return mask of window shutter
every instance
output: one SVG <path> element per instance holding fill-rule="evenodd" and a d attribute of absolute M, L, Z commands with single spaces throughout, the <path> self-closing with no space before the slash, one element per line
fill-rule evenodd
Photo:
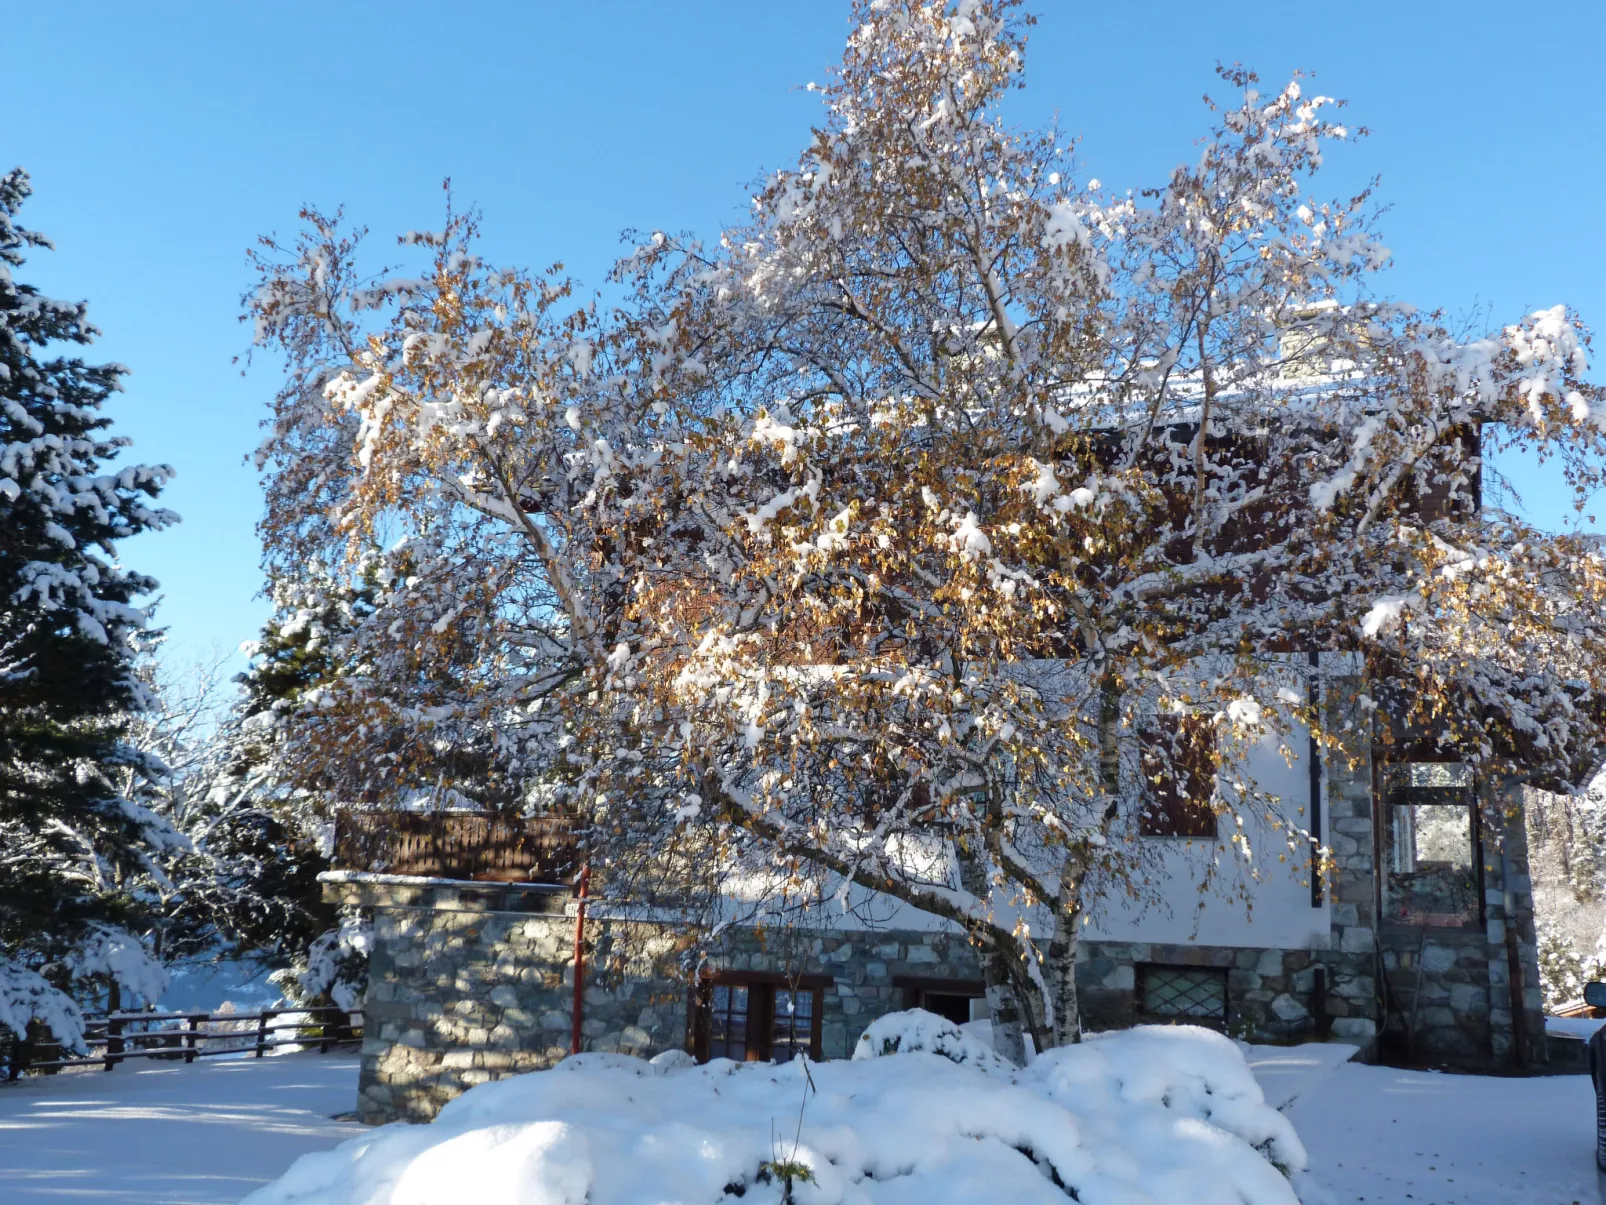
<path fill-rule="evenodd" d="M 1212 806 L 1218 761 L 1214 730 L 1209 718 L 1195 713 L 1160 715 L 1148 721 L 1139 733 L 1141 767 L 1145 793 L 1140 814 L 1140 834 L 1149 836 L 1214 838 L 1217 832 L 1216 815 Z"/>

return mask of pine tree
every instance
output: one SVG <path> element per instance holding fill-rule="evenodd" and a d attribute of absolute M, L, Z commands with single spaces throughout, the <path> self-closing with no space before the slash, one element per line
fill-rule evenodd
<path fill-rule="evenodd" d="M 111 421 L 103 409 L 126 370 L 118 365 L 92 365 L 57 348 L 90 343 L 99 332 L 87 321 L 85 303 L 53 300 L 13 278 L 30 248 L 50 248 L 49 240 L 13 221 L 32 188 L 20 167 L 0 177 L 0 1029 L 19 1031 L 37 1016 L 70 1041 L 75 1008 L 53 992 L 87 980 L 147 993 L 158 977 L 123 928 L 138 923 L 145 904 L 127 887 L 171 831 L 159 818 L 115 789 L 116 772 L 141 766 L 141 755 L 123 739 L 127 716 L 145 701 L 131 661 L 149 614 L 134 601 L 157 586 L 151 578 L 123 569 L 114 559 L 117 542 L 177 520 L 154 501 L 172 471 L 168 466 L 111 466 L 129 440 L 107 434 Z"/>
<path fill-rule="evenodd" d="M 157 852 L 156 865 L 144 876 L 143 889 L 153 908 L 147 945 L 165 964 L 246 960 L 277 964 L 301 956 L 333 913 L 322 905 L 317 874 L 328 867 L 315 832 L 301 822 L 275 777 L 260 736 L 249 729 L 247 700 L 236 697 L 217 666 L 194 665 L 178 672 L 148 657 L 138 670 L 154 701 L 130 724 L 129 741 L 161 766 L 161 773 L 144 778 L 131 769 L 117 778 L 120 789 L 169 823 L 183 839 Z"/>

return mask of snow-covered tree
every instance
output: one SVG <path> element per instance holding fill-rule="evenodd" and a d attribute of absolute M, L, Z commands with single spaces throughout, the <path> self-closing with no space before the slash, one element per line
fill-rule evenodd
<path fill-rule="evenodd" d="M 1581 1000 L 1584 983 L 1606 976 L 1606 783 L 1598 778 L 1587 790 L 1573 794 L 1527 791 L 1525 811 L 1529 852 L 1529 867 L 1538 932 L 1539 971 L 1547 1007 Z"/>
<path fill-rule="evenodd" d="M 247 301 L 261 341 L 284 350 L 290 371 L 259 458 L 266 469 L 268 512 L 262 528 L 268 570 L 289 622 L 315 621 L 325 600 L 369 584 L 368 601 L 325 629 L 337 649 L 335 670 L 299 694 L 289 734 L 303 787 L 333 805 L 393 802 L 400 796 L 449 789 L 490 806 L 523 807 L 538 783 L 547 802 L 586 796 L 609 771 L 591 755 L 620 743 L 599 733 L 629 722 L 611 709 L 581 702 L 608 685 L 629 620 L 629 573 L 611 564 L 607 549 L 634 504 L 597 495 L 586 479 L 587 466 L 652 422 L 651 400 L 610 389 L 608 360 L 628 354 L 617 334 L 598 333 L 595 307 L 564 311 L 567 283 L 487 268 L 472 252 L 473 218 L 451 217 L 444 232 L 408 236 L 432 261 L 421 279 L 365 281 L 354 264 L 356 240 L 311 211 L 308 231 L 292 246 L 268 242 L 259 257 L 262 281 Z"/>
<path fill-rule="evenodd" d="M 170 468 L 112 464 L 129 441 L 109 434 L 105 404 L 120 387 L 121 366 L 89 364 L 62 348 L 94 339 L 84 303 L 52 300 L 14 277 L 30 249 L 50 247 L 47 239 L 15 222 L 30 188 L 27 174 L 18 168 L 0 176 L 0 1026 L 15 1031 L 36 1016 L 66 1040 L 74 1037 L 74 1005 L 53 991 L 114 985 L 148 998 L 160 977 L 123 926 L 139 926 L 145 905 L 128 889 L 172 836 L 169 826 L 115 786 L 119 771 L 152 772 L 142 756 L 125 740 L 126 717 L 146 700 L 131 663 L 148 615 L 134 600 L 156 588 L 154 580 L 120 567 L 114 556 L 118 541 L 175 521 L 154 502 Z"/>
<path fill-rule="evenodd" d="M 1523 446 L 1558 461 L 1582 498 L 1603 482 L 1603 398 L 1585 382 L 1585 332 L 1560 308 L 1473 339 L 1375 294 L 1369 281 L 1388 262 L 1365 197 L 1325 201 L 1308 190 L 1328 145 L 1351 138 L 1332 101 L 1292 84 L 1267 96 L 1239 69 L 1197 159 L 1152 191 L 1111 195 L 1089 180 L 1053 132 L 1011 131 L 998 108 L 1023 77 L 1026 22 L 1008 2 L 865 0 L 809 149 L 758 191 L 750 221 L 710 245 L 657 233 L 618 268 L 628 304 L 572 306 L 566 281 L 489 268 L 473 252 L 474 221 L 453 217 L 442 235 L 410 236 L 433 260 L 417 279 L 360 279 L 352 240 L 318 215 L 300 244 L 267 250 L 251 316 L 292 361 L 269 441 L 269 566 L 284 579 L 339 562 L 382 585 L 342 650 L 348 673 L 307 701 L 304 750 L 352 798 L 378 798 L 471 769 L 471 750 L 504 800 L 565 800 L 583 815 L 593 860 L 676 850 L 709 892 L 726 866 L 795 900 L 857 884 L 955 921 L 978 947 L 1004 1051 L 1077 1040 L 1074 952 L 1080 924 L 1100 895 L 1154 890 L 1132 814 L 1204 775 L 1249 877 L 1306 858 L 1306 825 L 1245 771 L 1250 746 L 1371 739 L 1326 729 L 1311 697 L 1309 652 L 1344 652 L 1365 663 L 1363 708 L 1386 708 L 1398 740 L 1432 738 L 1485 773 L 1569 783 L 1600 756 L 1604 573 L 1594 546 L 1479 510 L 1484 449 Z M 1284 832 L 1286 849 L 1251 849 L 1240 821 L 1257 815 Z"/>
<path fill-rule="evenodd" d="M 717 251 L 667 238 L 642 250 L 641 268 L 662 271 L 660 327 L 678 332 L 669 392 L 727 412 L 697 506 L 726 520 L 718 586 L 704 593 L 677 582 L 644 594 L 642 609 L 688 618 L 666 647 L 697 652 L 664 665 L 662 697 L 691 725 L 686 750 L 720 819 L 766 836 L 782 851 L 957 920 L 976 936 L 989 977 L 1006 968 L 1038 1042 L 1075 1040 L 1074 942 L 1093 888 L 1145 894 L 1145 867 L 1127 814 L 1148 780 L 1179 780 L 1192 742 L 1159 720 L 1189 712 L 1214 731 L 1208 761 L 1225 768 L 1213 805 L 1226 813 L 1261 813 L 1299 839 L 1303 825 L 1242 772 L 1246 744 L 1321 724 L 1306 700 L 1306 650 L 1364 652 L 1372 691 L 1390 707 L 1401 737 L 1424 730 L 1495 778 L 1510 772 L 1569 780 L 1599 755 L 1602 562 L 1587 542 L 1535 532 L 1502 515 L 1476 523 L 1480 460 L 1470 432 L 1558 457 L 1583 496 L 1601 482 L 1600 395 L 1583 382 L 1584 334 L 1558 309 L 1473 341 L 1370 293 L 1369 277 L 1388 260 L 1361 199 L 1325 202 L 1307 191 L 1327 144 L 1350 137 L 1329 100 L 1290 86 L 1263 97 L 1246 71 L 1223 73 L 1233 92 L 1194 163 L 1139 197 L 1102 195 L 1050 135 L 1009 132 L 996 111 L 1023 68 L 1023 28 L 1008 5 L 867 4 L 826 98 L 828 121 L 795 171 L 777 174 L 757 197 L 752 224 L 725 234 Z M 910 833 L 953 842 L 958 877 L 911 874 Z M 1028 944 L 1019 916 L 1025 904 L 1053 931 Z M 1157 727 L 1171 736 L 1145 752 L 1134 736 Z M 1290 851 L 1246 849 L 1262 864 Z"/>
<path fill-rule="evenodd" d="M 266 739 L 252 719 L 274 684 L 257 684 L 256 666 L 246 673 L 244 698 L 236 696 L 218 668 L 222 660 L 177 669 L 151 658 L 139 668 L 152 701 L 130 724 L 129 740 L 158 771 L 148 776 L 125 775 L 118 785 L 173 828 L 179 839 L 160 852 L 140 888 L 152 907 L 147 939 L 153 954 L 166 963 L 247 958 L 282 964 L 299 958 L 331 919 L 315 876 L 329 865 L 315 821 L 295 806 L 293 796 L 280 785 Z"/>

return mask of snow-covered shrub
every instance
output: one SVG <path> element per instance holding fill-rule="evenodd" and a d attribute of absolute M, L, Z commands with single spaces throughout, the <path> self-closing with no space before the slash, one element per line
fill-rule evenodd
<path fill-rule="evenodd" d="M 18 1041 L 26 1037 L 30 1022 L 37 1021 L 44 1025 L 64 1048 L 75 1051 L 83 1049 L 84 1018 L 76 1001 L 53 986 L 40 974 L 0 956 L 0 1030 L 9 1030 Z"/>
<path fill-rule="evenodd" d="M 52 968 L 45 968 L 71 991 L 66 991 L 23 962 L 0 953 L 0 1034 L 9 1033 L 16 1043 L 27 1038 L 30 1022 L 42 1025 L 65 1052 L 84 1051 L 84 1011 L 75 995 L 93 994 L 116 985 L 126 1008 L 138 1003 L 153 1004 L 166 989 L 170 977 L 138 938 L 112 925 L 94 921 L 83 928 L 78 940 Z"/>
<path fill-rule="evenodd" d="M 1194 1026 L 1145 1026 L 1127 1030 L 1088 1035 L 1081 1044 L 1044 1051 L 1017 1079 L 1081 1117 L 1084 1131 L 1097 1142 L 1126 1142 L 1163 1159 L 1176 1152 L 1176 1144 L 1213 1140 L 1188 1124 L 1196 1122 L 1236 1136 L 1289 1174 L 1306 1167 L 1307 1153 L 1288 1119 L 1265 1102 L 1263 1092 L 1235 1042 L 1222 1034 Z"/>
<path fill-rule="evenodd" d="M 1538 963 L 1544 1006 L 1548 1010 L 1582 999 L 1582 986 L 1588 979 L 1585 968 L 1585 960 L 1563 935 L 1541 917 L 1537 919 Z"/>
<path fill-rule="evenodd" d="M 136 1004 L 155 1005 L 172 981 L 169 971 L 152 956 L 141 940 L 122 929 L 109 925 L 96 923 L 91 925 L 78 945 L 66 959 L 65 964 L 74 983 L 102 986 L 115 984 L 119 989 L 123 1008 L 134 1008 Z"/>
<path fill-rule="evenodd" d="M 885 1015 L 872 1022 L 855 1046 L 852 1057 L 859 1060 L 900 1053 L 930 1052 L 962 1066 L 971 1066 L 984 1073 L 1007 1074 L 1016 1068 L 978 1038 L 966 1033 L 954 1022 L 925 1010 L 914 1009 Z"/>
<path fill-rule="evenodd" d="M 304 963 L 275 973 L 269 978 L 297 1003 L 311 1005 L 325 999 L 347 1012 L 360 1008 L 367 989 L 369 957 L 372 944 L 372 921 L 358 912 L 342 916 L 340 924 L 316 938 L 308 949 Z"/>
<path fill-rule="evenodd" d="M 1580 1001 L 1584 983 L 1606 976 L 1606 842 L 1606 779 L 1601 779 L 1586 792 L 1570 796 L 1530 790 L 1524 796 L 1537 933 L 1539 974 L 1546 1009 Z"/>
<path fill-rule="evenodd" d="M 1106 1205 L 1296 1205 L 1305 1152 L 1287 1121 L 1266 1105 L 1235 1044 L 1216 1034 L 1187 1026 L 1114 1035 L 1043 1055 L 1027 1070 L 992 1070 L 907 1046 L 933 1039 L 952 1054 L 962 1046 L 920 1016 L 888 1019 L 861 1058 L 824 1063 L 740 1064 L 725 1059 L 690 1068 L 679 1058 L 652 1063 L 615 1053 L 574 1056 L 554 1068 L 478 1086 L 447 1105 L 430 1126 L 391 1126 L 299 1160 L 281 1180 L 248 1198 L 247 1205 L 637 1205 L 777 1205 L 786 1189 L 765 1167 L 807 1169 L 790 1186 L 798 1205 L 973 1205 L 988 1202 Z M 899 1052 L 871 1054 L 896 1034 Z"/>

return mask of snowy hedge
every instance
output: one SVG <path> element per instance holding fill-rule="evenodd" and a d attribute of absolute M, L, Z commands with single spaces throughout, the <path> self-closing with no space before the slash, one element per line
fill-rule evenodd
<path fill-rule="evenodd" d="M 247 1205 L 596 1205 L 772 1203 L 782 1200 L 781 1172 L 807 1167 L 807 1178 L 791 1177 L 798 1205 L 959 1205 L 1078 1201 L 1085 1205 L 1294 1205 L 1306 1155 L 1288 1121 L 1267 1105 L 1236 1045 L 1220 1035 L 1192 1027 L 1145 1028 L 1095 1037 L 1079 1046 L 1047 1052 L 1024 1071 L 1002 1063 L 979 1042 L 930 1014 L 909 1013 L 877 1021 L 850 1061 L 772 1065 L 717 1060 L 699 1068 L 678 1051 L 650 1062 L 612 1053 L 577 1055 L 551 1069 L 480 1086 L 453 1100 L 430 1126 L 391 1125 L 298 1161 L 282 1179 L 247 1198 Z"/>

